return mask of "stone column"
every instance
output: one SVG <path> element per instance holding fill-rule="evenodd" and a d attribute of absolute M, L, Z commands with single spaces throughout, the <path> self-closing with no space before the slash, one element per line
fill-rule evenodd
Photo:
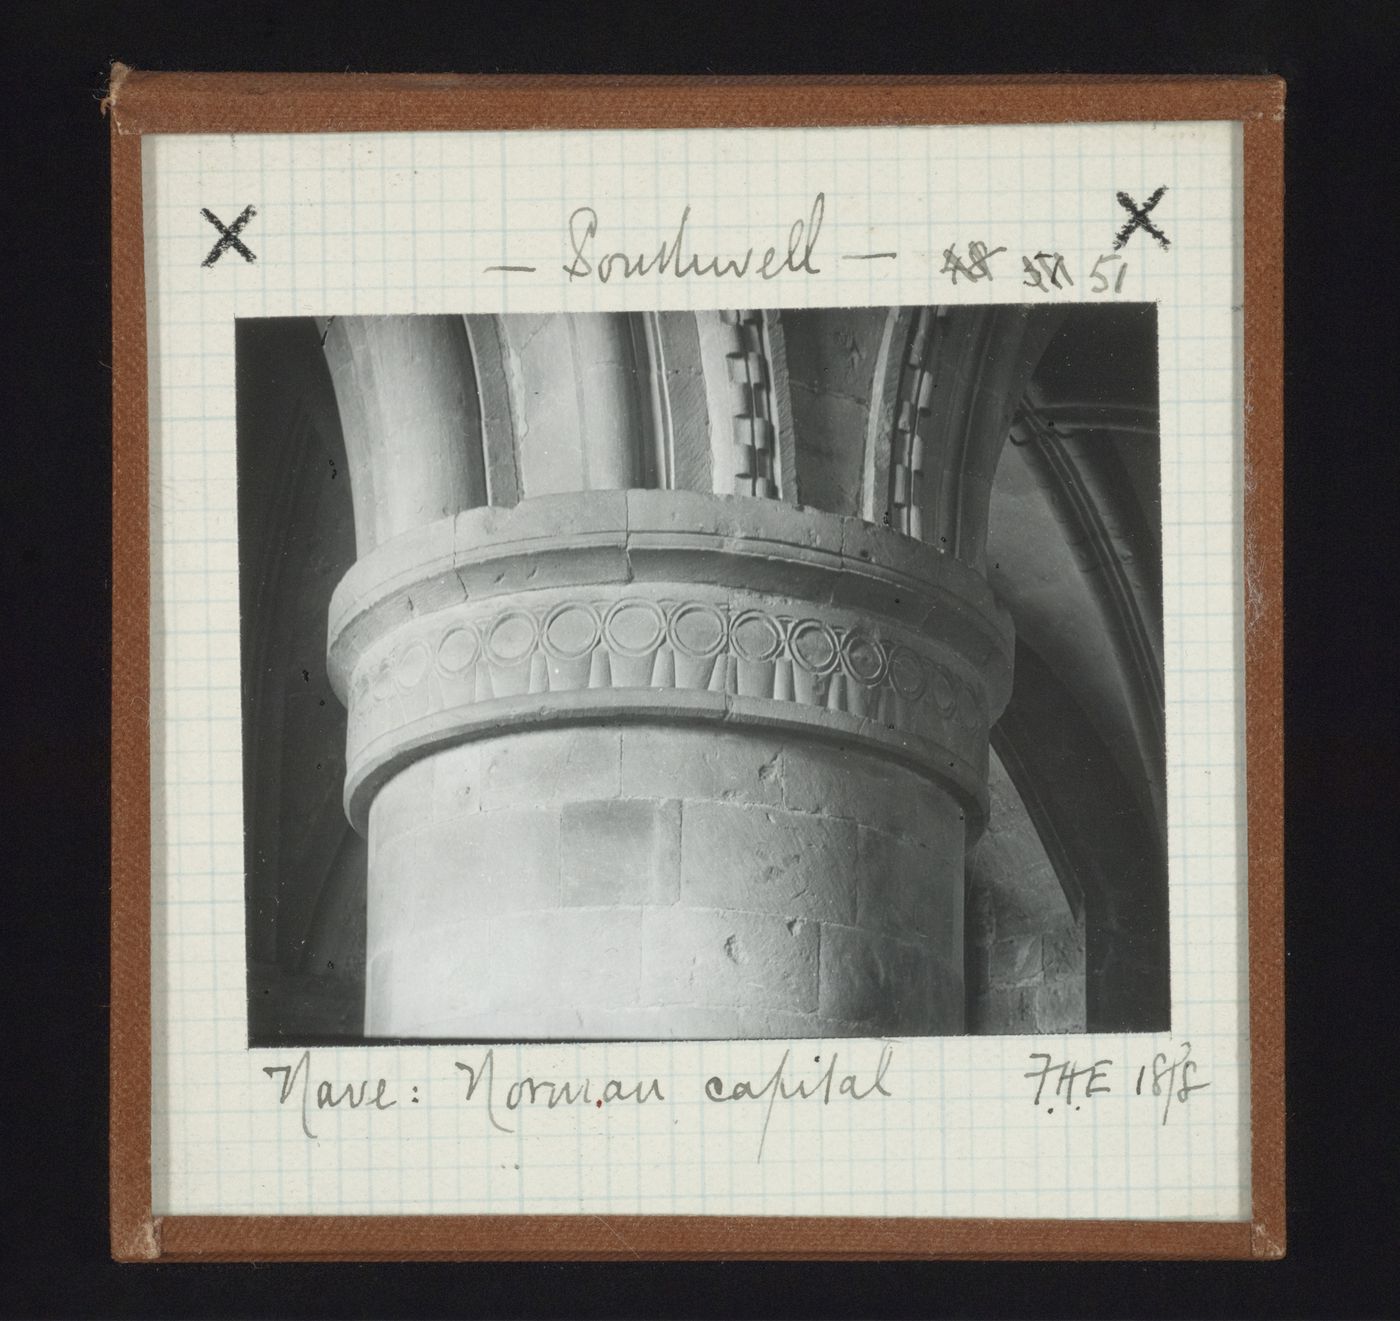
<path fill-rule="evenodd" d="M 363 556 L 381 543 L 433 520 L 487 502 L 477 389 L 464 318 L 457 316 L 334 317 L 325 324 L 323 342 L 340 413 L 355 511 L 357 553 Z"/>
<path fill-rule="evenodd" d="M 963 943 L 964 851 L 987 817 L 988 729 L 1010 697 L 1013 633 L 971 554 L 962 556 L 888 527 L 774 498 L 664 489 L 597 489 L 530 495 L 511 508 L 483 506 L 474 494 L 471 458 L 443 513 L 367 546 L 336 592 L 329 617 L 329 672 L 349 714 L 345 806 L 369 841 L 367 1036 L 385 1038 L 621 1039 L 957 1033 L 964 1028 Z M 618 395 L 624 340 L 603 321 L 583 328 L 602 365 L 573 379 L 601 395 L 578 409 L 613 437 L 583 437 L 601 485 L 626 482 L 653 466 L 629 459 L 615 432 L 645 408 Z M 373 489 L 418 489 L 444 468 L 437 448 L 396 443 L 369 447 Z M 906 440 L 900 456 L 911 469 L 916 447 L 928 483 L 934 449 Z M 911 437 L 920 417 L 918 397 L 897 419 Z M 902 476 L 904 504 L 918 507 L 920 491 Z M 932 489 L 923 523 L 940 528 Z M 760 473 L 771 495 L 781 463 Z M 981 477 L 962 446 L 955 462 Z"/>

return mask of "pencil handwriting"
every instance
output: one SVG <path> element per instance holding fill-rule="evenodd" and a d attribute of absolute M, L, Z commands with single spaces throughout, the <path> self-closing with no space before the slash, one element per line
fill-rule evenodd
<path fill-rule="evenodd" d="M 602 1111 L 606 1105 L 620 1102 L 632 1102 L 638 1105 L 666 1099 L 657 1078 L 631 1080 L 578 1078 L 572 1079 L 539 1078 L 529 1075 L 512 1081 L 505 1088 L 498 1104 L 494 1049 L 488 1049 L 477 1064 L 454 1061 L 456 1069 L 467 1075 L 466 1101 L 475 1101 L 479 1092 L 491 1127 L 503 1133 L 516 1131 L 502 1119 L 524 1107 L 540 1106 L 552 1110 L 561 1106 L 586 1106 Z"/>
<path fill-rule="evenodd" d="M 1201 1078 L 1201 1066 L 1192 1056 L 1192 1044 L 1183 1040 L 1173 1055 L 1160 1050 L 1133 1072 L 1130 1065 L 1119 1065 L 1111 1058 L 1100 1058 L 1083 1064 L 1072 1058 L 1058 1058 L 1050 1052 L 1031 1052 L 1029 1058 L 1038 1063 L 1022 1076 L 1035 1082 L 1032 1104 L 1047 1115 L 1054 1115 L 1058 1107 L 1062 1114 L 1079 1112 L 1097 1097 L 1116 1093 L 1155 1098 L 1161 1103 L 1161 1123 L 1166 1125 L 1175 1107 L 1186 1105 L 1196 1093 L 1211 1085 Z M 1116 1071 L 1125 1068 L 1132 1087 L 1122 1085 Z"/>
<path fill-rule="evenodd" d="M 826 1069 L 815 1077 L 801 1078 L 789 1076 L 792 1049 L 785 1050 L 776 1069 L 763 1080 L 741 1079 L 729 1082 L 717 1075 L 709 1078 L 703 1087 L 706 1100 L 719 1103 L 766 1100 L 767 1104 L 756 1159 L 761 1161 L 774 1108 L 778 1101 L 819 1101 L 824 1107 L 832 1103 L 834 1091 L 837 1098 L 846 1097 L 852 1102 L 859 1102 L 877 1094 L 882 1097 L 892 1096 L 884 1082 L 892 1060 L 893 1044 L 885 1042 L 872 1078 L 863 1080 L 857 1071 L 837 1075 L 839 1051 L 832 1051 Z M 820 1056 L 815 1056 L 814 1063 L 820 1064 Z"/>
<path fill-rule="evenodd" d="M 298 1096 L 302 1129 L 308 1139 L 316 1140 L 317 1136 L 310 1126 L 313 1094 L 315 1110 L 339 1109 L 357 1110 L 361 1109 L 388 1110 L 399 1103 L 387 1096 L 388 1078 L 380 1077 L 373 1083 L 367 1078 L 345 1083 L 322 1078 L 312 1087 L 311 1052 L 303 1052 L 295 1065 L 264 1066 L 263 1071 L 270 1079 L 280 1074 L 278 1104 L 283 1105 Z"/>
<path fill-rule="evenodd" d="M 593 278 L 604 284 L 616 278 L 626 279 L 667 276 L 679 279 L 698 277 L 743 279 L 752 272 L 765 281 L 787 273 L 814 275 L 822 273 L 814 258 L 822 230 L 826 194 L 818 192 L 807 216 L 794 219 L 789 227 L 785 244 L 763 248 L 751 245 L 741 252 L 702 254 L 696 248 L 689 230 L 692 211 L 689 203 L 683 209 L 673 235 L 662 240 L 655 248 L 645 247 L 635 252 L 608 248 L 606 237 L 600 240 L 600 216 L 592 205 L 577 206 L 569 216 L 567 239 L 572 259 L 562 268 L 572 281 Z"/>

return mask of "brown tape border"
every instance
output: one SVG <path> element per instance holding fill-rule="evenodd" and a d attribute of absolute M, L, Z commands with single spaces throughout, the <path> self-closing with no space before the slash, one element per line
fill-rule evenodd
<path fill-rule="evenodd" d="M 1001 77 L 951 78 L 597 78 L 143 73 L 115 64 L 106 101 L 112 135 L 113 423 L 112 987 L 110 1105 L 110 1249 L 117 1260 L 247 1260 L 1008 1259 L 1280 1258 L 1285 1251 L 1282 645 L 1283 82 L 1275 78 Z M 1252 1216 L 1248 1222 L 641 1216 L 153 1216 L 151 1170 L 151 908 L 149 471 L 141 136 L 148 133 L 245 133 L 1088 122 L 1236 119 L 1244 124 L 1244 564 Z"/>

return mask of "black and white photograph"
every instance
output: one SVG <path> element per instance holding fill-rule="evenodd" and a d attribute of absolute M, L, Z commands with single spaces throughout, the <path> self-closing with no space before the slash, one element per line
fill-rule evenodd
<path fill-rule="evenodd" d="M 778 82 L 211 79 L 191 74 L 191 121 L 181 79 L 122 73 L 116 233 L 142 233 L 141 263 L 113 285 L 122 309 L 120 573 L 117 799 L 148 814 L 117 813 L 113 1008 L 129 1047 L 113 1061 L 121 1259 L 245 1252 L 301 1257 L 762 1255 L 1277 1257 L 1283 1251 L 1277 562 L 1279 444 L 1276 266 L 1258 257 L 1281 161 L 1277 80 L 958 84 Z"/>
<path fill-rule="evenodd" d="M 1170 1025 L 1157 308 L 1148 303 L 239 319 L 235 342 L 249 1043 L 640 1041 L 1160 1032 Z"/>

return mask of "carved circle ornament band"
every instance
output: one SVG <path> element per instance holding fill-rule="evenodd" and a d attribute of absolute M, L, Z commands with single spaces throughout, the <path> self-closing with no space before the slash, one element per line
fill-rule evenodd
<path fill-rule="evenodd" d="M 658 622 L 646 646 L 619 646 L 615 629 L 602 642 L 596 620 L 605 604 L 568 602 L 546 609 L 539 624 L 517 607 L 480 623 L 452 623 L 435 642 L 435 665 L 429 666 L 429 648 L 417 638 L 400 645 L 357 684 L 362 707 L 356 714 L 366 718 L 402 693 L 429 681 L 431 669 L 443 679 L 462 680 L 484 655 L 478 639 L 483 631 L 492 641 L 483 658 L 495 674 L 528 664 L 539 651 L 559 661 L 579 661 L 600 650 L 612 656 L 655 659 L 667 644 L 683 658 L 715 662 L 723 655 L 754 665 L 775 665 L 783 661 L 819 679 L 841 678 L 874 692 L 884 690 L 908 702 L 922 701 L 932 680 L 940 713 L 948 718 L 959 705 L 976 717 L 971 685 L 953 676 L 946 667 L 898 644 L 892 648 L 856 627 L 831 626 L 817 618 L 797 619 L 746 609 L 730 631 L 719 607 L 695 602 L 653 602 L 630 598 L 615 604 L 608 617 Z M 592 686 L 565 678 L 559 683 L 546 673 L 544 691 Z M 854 700 L 848 695 L 830 697 L 830 708 L 843 710 Z M 506 636 L 510 649 L 503 655 L 496 640 Z M 436 707 L 447 703 L 440 692 L 430 699 Z M 756 694 L 782 700 L 778 692 Z M 675 687 L 698 686 L 677 681 Z"/>
<path fill-rule="evenodd" d="M 702 660 L 718 656 L 728 643 L 728 629 L 724 616 L 714 607 L 697 603 L 685 603 L 672 610 L 668 619 L 668 638 L 672 646 L 683 655 Z"/>
<path fill-rule="evenodd" d="M 688 496 L 689 524 L 650 527 L 630 516 L 625 493 L 592 493 L 467 514 L 382 546 L 359 563 L 332 605 L 330 667 L 349 707 L 347 802 L 353 820 L 362 821 L 378 784 L 410 761 L 439 747 L 513 728 L 594 720 L 711 719 L 863 745 L 918 768 L 958 794 L 975 823 L 984 813 L 988 728 L 1010 689 L 1010 630 L 981 577 L 934 550 L 856 520 L 760 501 Z"/>
<path fill-rule="evenodd" d="M 608 611 L 604 632 L 607 645 L 611 651 L 623 657 L 640 658 L 652 655 L 661 643 L 666 627 L 666 615 L 658 605 L 650 601 L 629 597 L 616 602 Z"/>

